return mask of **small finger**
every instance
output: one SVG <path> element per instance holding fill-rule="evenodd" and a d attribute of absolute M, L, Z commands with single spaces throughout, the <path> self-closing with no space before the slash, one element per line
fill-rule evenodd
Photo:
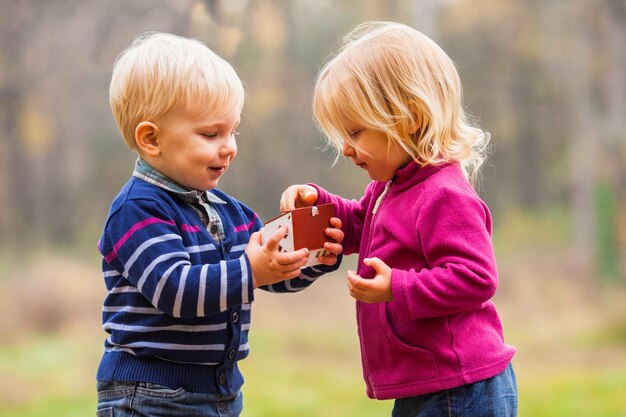
<path fill-rule="evenodd" d="M 373 258 L 365 258 L 363 261 L 363 263 L 369 266 L 376 265 L 374 264 L 379 264 L 382 262 L 379 258 L 375 257 L 371 257 Z"/>
<path fill-rule="evenodd" d="M 359 278 L 354 271 L 348 270 L 346 274 L 348 282 L 350 286 L 355 287 L 356 283 L 360 282 L 359 281 Z"/>
<path fill-rule="evenodd" d="M 281 212 L 289 211 L 295 209 L 295 194 L 290 187 L 284 192 L 283 193 L 280 200 L 280 205 L 279 207 Z"/>
<path fill-rule="evenodd" d="M 328 254 L 324 255 L 320 255 L 318 258 L 317 256 L 317 261 L 324 265 L 331 266 L 335 265 L 337 261 L 337 256 L 332 254 Z"/>
<path fill-rule="evenodd" d="M 357 300 L 362 301 L 362 299 L 363 297 L 361 292 L 356 289 L 352 287 L 349 287 L 349 290 L 350 296 Z"/>
<path fill-rule="evenodd" d="M 341 229 L 342 225 L 342 223 L 340 219 L 336 217 L 331 217 L 330 222 L 330 224 L 334 227 L 338 229 Z"/>
<path fill-rule="evenodd" d="M 332 240 L 336 242 L 340 242 L 342 241 L 344 237 L 344 233 L 339 229 L 335 228 L 326 228 L 325 231 L 325 235 L 332 239 Z"/>
<path fill-rule="evenodd" d="M 293 269 L 299 271 L 300 271 L 301 268 L 305 266 L 308 261 L 308 256 L 306 256 L 301 259 L 291 264 Z"/>
<path fill-rule="evenodd" d="M 351 285 L 356 289 L 364 291 L 368 289 L 369 288 L 369 284 L 368 280 L 362 278 L 352 271 L 348 271 L 347 277 Z"/>
<path fill-rule="evenodd" d="M 310 186 L 302 186 L 298 191 L 298 200 L 302 206 L 309 206 L 313 204 L 317 199 L 317 191 Z"/>
<path fill-rule="evenodd" d="M 278 264 L 282 266 L 286 266 L 303 261 L 305 264 L 309 253 L 308 249 L 301 249 L 296 251 L 277 254 L 275 259 Z"/>
<path fill-rule="evenodd" d="M 284 280 L 290 280 L 298 277 L 301 273 L 301 270 L 298 266 L 298 268 L 288 270 L 288 271 L 283 272 L 283 274 L 282 275 Z"/>
<path fill-rule="evenodd" d="M 265 244 L 265 245 L 269 251 L 273 251 L 277 249 L 279 245 L 279 243 L 284 237 L 287 233 L 289 229 L 285 226 L 280 226 L 277 231 L 270 236 Z"/>
<path fill-rule="evenodd" d="M 338 243 L 326 242 L 324 244 L 324 249 L 334 255 L 338 255 L 342 253 L 343 252 L 343 248 L 341 244 Z"/>

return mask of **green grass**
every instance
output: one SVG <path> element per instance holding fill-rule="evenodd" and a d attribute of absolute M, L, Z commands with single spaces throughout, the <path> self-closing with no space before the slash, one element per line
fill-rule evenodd
<path fill-rule="evenodd" d="M 242 369 L 248 381 L 244 386 L 245 416 L 255 417 L 278 416 L 284 417 L 295 416 L 321 417 L 326 416 L 389 416 L 393 402 L 370 401 L 365 394 L 365 385 L 361 377 L 360 361 L 357 345 L 352 343 L 352 337 L 347 337 L 332 329 L 312 329 L 311 333 L 297 335 L 290 332 L 281 335 L 274 329 L 257 329 L 252 333 L 251 344 L 254 349 L 249 359 L 242 363 Z"/>
<path fill-rule="evenodd" d="M 272 316 L 261 316 L 251 334 L 252 354 L 241 366 L 248 382 L 244 385 L 245 417 L 282 416 L 388 416 L 393 403 L 369 400 L 365 397 L 355 336 L 341 319 L 338 323 L 315 324 L 305 319 L 301 327 L 291 318 L 276 319 Z M 14 344 L 4 343 L 0 346 L 0 378 L 1 389 L 0 415 L 20 417 L 42 416 L 53 417 L 67 417 L 93 415 L 95 408 L 95 399 L 93 375 L 99 354 L 99 334 L 73 333 L 27 339 Z M 601 363 L 596 369 L 582 362 L 565 372 L 536 369 L 528 373 L 526 363 L 517 361 L 520 389 L 520 416 L 543 417 L 603 417 L 626 416 L 626 403 L 623 396 L 626 391 L 626 373 L 623 366 L 612 367 Z M 519 360 L 530 361 L 528 355 Z M 291 321 L 293 326 L 284 326 Z"/>
<path fill-rule="evenodd" d="M 64 395 L 45 397 L 32 403 L 25 404 L 20 406 L 0 405 L 0 415 L 16 417 L 74 417 L 95 416 L 95 395 L 85 395 L 72 395 L 64 396 Z"/>
<path fill-rule="evenodd" d="M 352 335 L 341 335 L 338 329 L 313 328 L 306 331 L 280 330 L 262 326 L 252 333 L 253 354 L 241 364 L 247 381 L 244 387 L 245 417 L 334 416 L 389 416 L 393 402 L 368 400 L 365 396 L 358 355 Z M 76 345 L 81 340 L 61 335 L 37 338 L 13 346 L 5 343 L 0 346 L 0 377 L 3 389 L 0 404 L 0 415 L 18 417 L 67 417 L 95 415 L 95 383 L 92 378 L 99 343 L 89 336 Z M 604 367 L 595 370 L 548 373 L 538 373 L 531 379 L 520 378 L 520 417 L 613 417 L 626 416 L 626 373 L 623 368 L 612 369 Z M 516 363 L 518 368 L 523 372 L 524 363 Z"/>
<path fill-rule="evenodd" d="M 11 344 L 5 343 L 0 344 L 0 415 L 19 417 L 51 417 L 62 416 L 67 417 L 95 415 L 95 381 L 94 379 L 98 345 L 92 345 L 94 335 L 65 335 L 34 337 Z"/>
<path fill-rule="evenodd" d="M 626 292 L 623 287 L 614 286 L 602 296 L 575 289 L 570 281 L 551 280 L 551 287 L 544 280 L 536 282 L 522 278 L 540 276 L 527 268 L 520 267 L 512 270 L 518 274 L 511 282 L 525 284 L 512 287 L 498 301 L 505 325 L 506 339 L 520 349 L 514 361 L 520 392 L 519 417 L 626 417 L 626 326 L 623 299 Z M 355 325 L 353 303 L 346 291 L 343 274 L 326 278 L 301 294 L 279 295 L 260 293 L 256 295 L 251 334 L 251 355 L 241 365 L 245 377 L 244 394 L 244 417 L 335 417 L 390 416 L 392 401 L 373 401 L 366 397 Z M 98 313 L 102 290 L 97 269 L 73 267 L 55 259 L 21 275 L 20 285 L 31 288 L 47 283 L 41 299 L 26 298 L 18 305 L 8 303 L 17 296 L 6 288 L 18 288 L 0 284 L 0 317 L 13 317 L 15 308 L 44 305 L 48 298 L 53 297 L 58 308 L 71 308 L 71 314 L 59 314 L 46 310 L 37 315 L 23 314 L 17 328 L 14 320 L 4 321 L 11 325 L 0 330 L 0 416 L 23 417 L 72 417 L 96 415 L 95 373 L 102 349 L 103 335 L 99 327 Z M 34 322 L 56 316 L 59 320 L 46 336 L 39 333 L 42 327 Z M 63 277 L 49 282 L 40 277 L 49 275 L 49 271 L 63 271 Z M 76 285 L 93 281 L 93 287 Z"/>
<path fill-rule="evenodd" d="M 559 375 L 546 380 L 529 381 L 520 387 L 520 416 L 545 417 L 615 417 L 626 416 L 626 374 L 623 369 L 600 369 L 588 373 L 574 372 Z"/>

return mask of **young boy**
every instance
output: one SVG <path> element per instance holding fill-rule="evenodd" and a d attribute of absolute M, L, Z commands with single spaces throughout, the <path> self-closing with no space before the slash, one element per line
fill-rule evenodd
<path fill-rule="evenodd" d="M 108 292 L 103 309 L 104 330 L 109 333 L 98 373 L 98 416 L 240 415 L 242 407 L 241 385 L 244 381 L 236 363 L 248 355 L 248 335 L 253 289 L 262 286 L 271 291 L 297 291 L 311 284 L 318 276 L 337 268 L 343 235 L 337 218 L 325 233 L 336 242 L 326 244 L 329 255 L 320 258 L 322 266 L 300 270 L 309 256 L 306 249 L 288 253 L 279 253 L 278 243 L 287 231 L 283 228 L 262 244 L 260 232 L 261 222 L 253 211 L 235 199 L 215 188 L 238 152 L 235 137 L 244 100 L 242 83 L 231 66 L 200 42 L 168 34 L 154 33 L 140 37 L 118 57 L 114 67 L 110 89 L 110 102 L 115 119 L 127 145 L 139 155 L 132 177 L 113 201 L 99 244 L 105 281 Z"/>

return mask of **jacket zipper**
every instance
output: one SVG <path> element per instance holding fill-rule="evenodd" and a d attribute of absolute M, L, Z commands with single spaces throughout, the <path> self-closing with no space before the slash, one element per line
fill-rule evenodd
<path fill-rule="evenodd" d="M 384 198 L 390 189 L 392 184 L 391 180 L 386 183 L 384 190 L 379 197 L 378 197 L 373 208 L 372 213 L 374 215 L 376 214 Z"/>
<path fill-rule="evenodd" d="M 368 246 L 365 253 L 368 254 L 371 246 L 374 227 L 374 222 L 377 213 L 385 197 L 388 193 L 392 185 L 392 180 L 387 182 L 383 191 L 377 199 L 372 210 L 372 216 L 371 227 L 369 233 L 369 237 Z M 364 349 L 362 349 L 363 361 L 362 359 L 363 365 L 366 371 L 364 374 L 366 379 L 366 384 L 372 395 L 374 395 L 374 388 L 371 382 L 370 373 L 368 363 L 366 356 L 367 356 Z M 357 315 L 360 321 L 360 307 L 359 303 L 356 304 L 357 310 Z M 359 323 L 359 335 L 362 341 L 361 327 L 362 327 Z"/>

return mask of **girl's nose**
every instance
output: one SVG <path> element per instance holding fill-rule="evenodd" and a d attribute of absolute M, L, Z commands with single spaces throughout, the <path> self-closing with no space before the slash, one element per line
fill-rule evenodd
<path fill-rule="evenodd" d="M 354 147 L 353 147 L 345 142 L 343 143 L 342 152 L 343 156 L 348 157 L 354 155 Z"/>

